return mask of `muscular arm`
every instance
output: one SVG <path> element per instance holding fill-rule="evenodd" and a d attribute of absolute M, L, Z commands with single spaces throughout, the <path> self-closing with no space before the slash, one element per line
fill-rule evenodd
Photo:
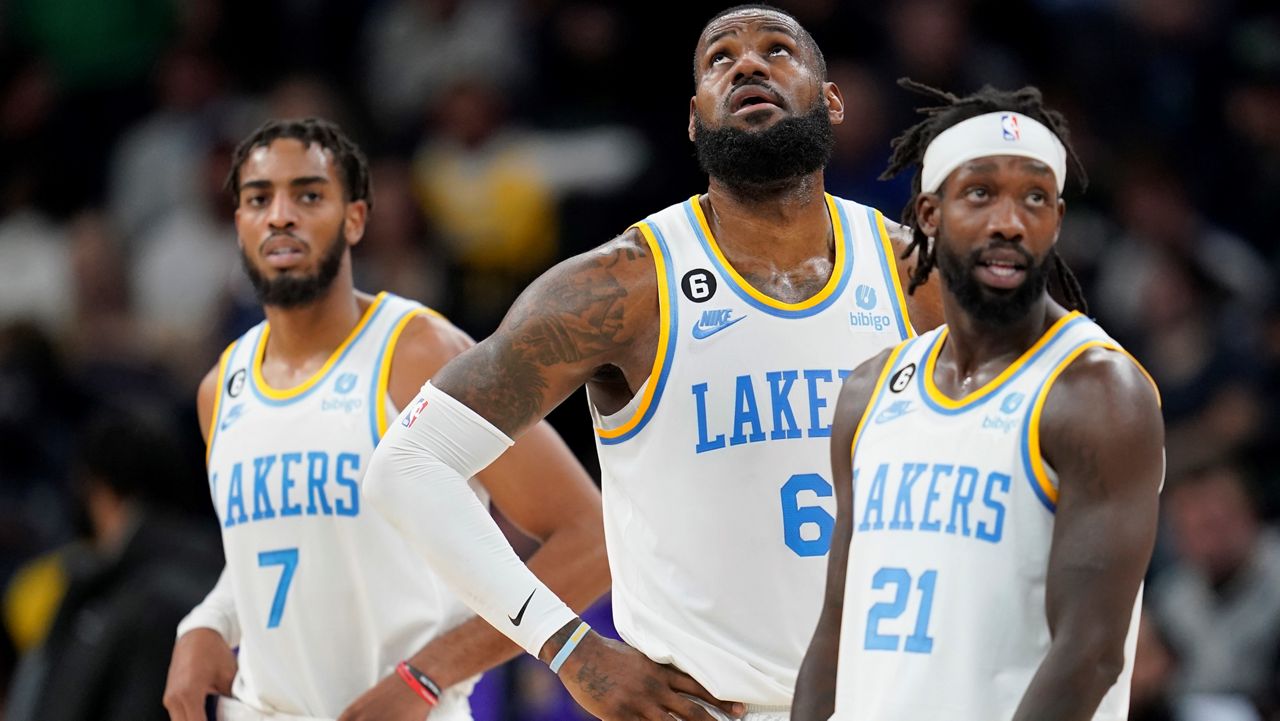
<path fill-rule="evenodd" d="M 517 301 L 495 335 L 447 363 L 423 391 L 426 402 L 413 424 L 393 423 L 366 470 L 364 495 L 406 538 L 459 596 L 489 623 L 543 661 L 550 661 L 579 623 L 570 610 L 522 564 L 463 480 L 499 458 L 509 438 L 526 432 L 575 389 L 609 366 L 621 370 L 631 390 L 642 380 L 636 369 L 651 364 L 658 309 L 655 267 L 638 232 L 631 231 L 598 250 L 566 261 L 539 278 Z M 711 721 L 711 715 L 684 695 L 697 696 L 731 713 L 741 711 L 735 704 L 719 702 L 689 676 L 658 665 L 626 646 L 587 632 L 559 671 L 573 697 L 595 716 L 608 720 L 673 714 L 687 721 Z M 529 485 L 527 468 L 521 492 L 543 493 Z"/>
<path fill-rule="evenodd" d="M 1157 522 L 1158 493 L 1163 474 L 1163 425 L 1155 391 L 1140 370 L 1122 354 L 1095 348 L 1087 351 L 1065 371 L 1049 393 L 1041 423 L 1042 454 L 1059 473 L 1059 492 L 1046 586 L 1046 610 L 1052 641 L 1047 655 L 1036 672 L 1015 713 L 1014 721 L 1089 720 L 1123 668 L 1124 646 L 1137 593 L 1152 552 Z"/>
<path fill-rule="evenodd" d="M 436 387 L 465 404 L 514 439 L 607 366 L 622 368 L 633 390 L 645 379 L 629 369 L 643 368 L 646 373 L 652 362 L 658 310 L 656 276 L 648 245 L 634 229 L 601 248 L 559 264 L 534 282 L 517 300 L 496 333 L 442 368 L 432 381 Z"/>
<path fill-rule="evenodd" d="M 799 672 L 791 716 L 794 721 L 827 721 L 834 712 L 838 655 L 844 605 L 845 578 L 853 528 L 853 487 L 851 451 L 856 429 L 867 409 L 877 380 L 891 351 L 886 350 L 858 367 L 845 381 L 835 409 L 831 439 L 831 460 L 837 512 L 828 564 L 824 603 L 815 632 Z"/>
<path fill-rule="evenodd" d="M 527 563 L 530 569 L 575 610 L 582 610 L 609 588 L 609 573 L 604 543 L 599 490 L 552 427 L 544 421 L 534 425 L 519 441 L 481 474 L 480 479 L 494 503 L 520 529 L 543 544 Z M 515 657 L 521 648 L 477 616 L 433 640 L 409 661 L 445 688 Z M 388 392 L 397 408 L 409 405 L 425 379 L 434 375 L 442 365 L 474 345 L 469 337 L 443 320 L 423 316 L 409 323 L 394 355 Z"/>

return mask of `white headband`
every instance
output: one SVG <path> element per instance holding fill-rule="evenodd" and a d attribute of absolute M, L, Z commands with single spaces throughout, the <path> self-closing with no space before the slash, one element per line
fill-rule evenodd
<path fill-rule="evenodd" d="M 926 149 L 921 172 L 921 191 L 935 193 L 949 174 L 964 163 L 980 157 L 1005 155 L 1021 156 L 1039 160 L 1054 172 L 1059 192 L 1065 187 L 1067 149 L 1048 127 L 1034 119 L 1018 113 L 1002 111 L 985 114 L 962 121 L 939 134 Z"/>

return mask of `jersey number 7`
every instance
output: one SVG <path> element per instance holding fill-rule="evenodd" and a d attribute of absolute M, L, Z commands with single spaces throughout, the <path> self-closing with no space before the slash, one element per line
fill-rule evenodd
<path fill-rule="evenodd" d="M 298 562 L 298 548 L 293 548 L 259 552 L 258 557 L 258 567 L 263 567 L 279 565 L 283 567 L 273 600 L 268 619 L 267 628 L 276 628 L 280 623 L 289 590 Z"/>

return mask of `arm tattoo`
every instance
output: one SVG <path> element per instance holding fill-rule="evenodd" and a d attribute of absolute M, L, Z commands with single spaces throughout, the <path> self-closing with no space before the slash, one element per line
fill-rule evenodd
<path fill-rule="evenodd" d="M 584 383 L 598 367 L 611 361 L 613 353 L 631 341 L 624 321 L 630 290 L 620 278 L 620 265 L 649 256 L 644 247 L 619 241 L 611 249 L 560 266 L 545 274 L 519 299 L 495 335 L 483 343 L 484 354 L 442 374 L 441 382 L 450 386 L 447 391 L 505 431 L 521 429 L 544 415 L 556 366 L 594 364 L 568 370 L 581 376 Z"/>

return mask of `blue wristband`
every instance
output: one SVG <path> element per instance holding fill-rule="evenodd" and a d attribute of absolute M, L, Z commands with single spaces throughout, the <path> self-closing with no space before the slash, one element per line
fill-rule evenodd
<path fill-rule="evenodd" d="M 584 620 L 575 630 L 566 642 L 552 660 L 549 665 L 550 670 L 554 673 L 558 673 L 562 665 L 571 653 L 590 629 L 590 627 Z"/>

